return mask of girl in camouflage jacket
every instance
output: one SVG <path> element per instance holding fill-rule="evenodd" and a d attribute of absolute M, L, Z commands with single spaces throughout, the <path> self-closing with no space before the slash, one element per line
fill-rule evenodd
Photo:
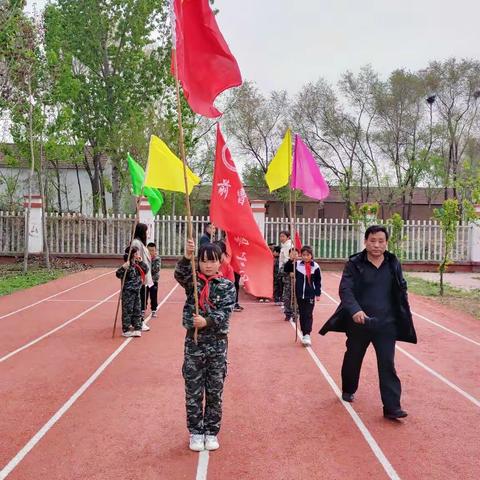
<path fill-rule="evenodd" d="M 124 281 L 121 294 L 122 302 L 122 335 L 125 337 L 140 337 L 142 329 L 142 319 L 140 291 L 145 282 L 145 276 L 148 272 L 148 266 L 142 260 L 137 248 L 132 246 L 130 254 L 130 261 L 128 261 L 129 249 L 127 248 L 124 257 L 125 263 L 116 271 L 116 275 L 120 280 Z M 133 327 L 133 331 L 130 331 L 130 327 Z"/>
<path fill-rule="evenodd" d="M 187 242 L 185 256 L 177 264 L 174 277 L 185 290 L 187 298 L 183 310 L 183 325 L 187 331 L 185 340 L 184 361 L 182 371 L 185 382 L 187 425 L 190 435 L 190 449 L 195 451 L 219 449 L 217 437 L 220 427 L 222 415 L 222 395 L 227 366 L 227 348 L 230 316 L 234 308 L 236 293 L 234 285 L 231 281 L 218 274 L 221 260 L 221 250 L 216 244 L 206 244 L 201 246 L 199 252 L 197 283 L 199 303 L 199 315 L 195 315 L 194 291 L 191 259 L 196 247 L 192 239 Z M 194 339 L 195 328 L 199 329 L 197 343 Z M 205 395 L 205 409 L 202 407 Z"/>

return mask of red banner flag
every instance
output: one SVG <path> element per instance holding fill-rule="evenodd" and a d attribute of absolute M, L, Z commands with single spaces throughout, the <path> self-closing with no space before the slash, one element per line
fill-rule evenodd
<path fill-rule="evenodd" d="M 298 232 L 297 230 L 295 233 L 294 245 L 295 243 L 295 248 L 300 252 L 302 247 L 302 243 Z"/>
<path fill-rule="evenodd" d="M 217 134 L 216 157 L 210 207 L 210 220 L 218 227 L 226 231 L 232 252 L 231 261 L 232 266 L 243 278 L 245 290 L 253 296 L 271 298 L 273 293 L 273 256 L 261 233 L 252 213 L 250 203 L 219 127 L 217 125 Z"/>
<path fill-rule="evenodd" d="M 242 84 L 241 74 L 237 63 L 221 33 L 209 4 L 209 0 L 174 0 L 175 25 L 174 46 L 176 51 L 178 66 L 178 78 L 182 85 L 185 96 L 190 106 L 194 112 L 207 117 L 214 118 L 222 115 L 214 106 L 214 99 L 225 90 Z M 175 75 L 175 69 L 173 64 L 172 69 Z"/>

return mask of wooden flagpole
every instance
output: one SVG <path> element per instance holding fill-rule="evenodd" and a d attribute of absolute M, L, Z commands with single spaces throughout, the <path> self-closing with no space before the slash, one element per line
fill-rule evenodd
<path fill-rule="evenodd" d="M 183 168 L 185 189 L 185 201 L 187 213 L 188 239 L 193 239 L 193 228 L 190 202 L 188 190 L 187 169 L 183 128 L 181 108 L 180 89 L 178 74 L 178 60 L 174 40 L 172 47 L 175 69 L 175 77 L 176 93 L 179 134 L 179 146 L 181 159 L 183 164 Z M 192 276 L 194 291 L 195 311 L 196 315 L 199 315 L 199 306 L 197 284 L 197 277 L 195 261 L 195 253 L 193 252 L 191 259 Z M 195 343 L 197 343 L 198 332 L 198 328 L 195 328 L 194 337 Z M 175 21 L 172 16 L 172 32 L 175 28 Z"/>
<path fill-rule="evenodd" d="M 298 339 L 298 321 L 297 316 L 296 293 L 296 260 L 293 263 L 293 276 L 291 282 L 291 309 L 292 307 L 295 323 L 295 343 Z M 296 203 L 294 199 L 294 205 L 292 208 L 292 189 L 290 184 L 289 189 L 289 203 L 290 225 L 291 238 L 294 237 L 292 242 L 293 246 L 292 248 L 295 248 L 295 216 Z M 289 180 L 291 175 L 292 167 L 292 153 L 289 155 L 288 174 Z"/>

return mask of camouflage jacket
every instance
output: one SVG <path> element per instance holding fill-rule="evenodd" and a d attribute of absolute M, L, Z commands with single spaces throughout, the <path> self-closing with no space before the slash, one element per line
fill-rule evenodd
<path fill-rule="evenodd" d="M 151 270 L 152 278 L 154 282 L 158 282 L 159 280 L 160 271 L 161 267 L 161 260 L 159 256 L 157 256 L 151 259 Z"/>
<path fill-rule="evenodd" d="M 234 284 L 229 280 L 225 278 L 215 278 L 210 283 L 210 294 L 209 299 L 213 306 L 207 304 L 204 310 L 200 310 L 199 314 L 207 320 L 207 327 L 199 330 L 199 335 L 209 335 L 228 334 L 229 330 L 229 319 L 234 307 L 236 296 L 236 292 Z M 185 289 L 187 297 L 183 310 L 183 326 L 187 329 L 194 329 L 193 318 L 195 307 L 192 272 L 190 260 L 183 258 L 176 265 L 174 276 L 178 283 Z M 199 294 L 204 286 L 204 282 L 199 279 L 197 285 Z"/>
<path fill-rule="evenodd" d="M 140 290 L 142 284 L 142 278 L 141 274 L 135 266 L 131 265 L 129 266 L 125 279 L 124 290 Z M 125 269 L 122 265 L 116 272 L 116 276 L 121 280 L 123 279 Z M 136 264 L 142 269 L 145 274 L 148 272 L 148 267 L 145 263 L 141 261 Z"/>

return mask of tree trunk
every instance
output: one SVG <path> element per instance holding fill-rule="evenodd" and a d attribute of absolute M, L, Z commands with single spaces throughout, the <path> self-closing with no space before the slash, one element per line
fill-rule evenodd
<path fill-rule="evenodd" d="M 112 204 L 113 214 L 120 214 L 120 176 L 119 159 L 112 158 Z"/>
<path fill-rule="evenodd" d="M 83 197 L 81 183 L 80 179 L 79 174 L 78 164 L 76 162 L 75 166 L 76 170 L 76 174 L 79 191 L 80 205 L 80 214 L 83 214 Z"/>
<path fill-rule="evenodd" d="M 24 273 L 27 273 L 28 269 L 29 234 L 30 224 L 30 217 L 32 198 L 32 183 L 33 179 L 35 162 L 34 161 L 34 152 L 33 129 L 33 109 L 31 85 L 31 77 L 28 77 L 29 109 L 29 137 L 30 145 L 31 165 L 28 182 L 28 200 L 25 224 L 25 235 L 24 256 L 23 269 Z"/>
<path fill-rule="evenodd" d="M 55 169 L 57 181 L 57 195 L 58 207 L 59 213 L 62 213 L 63 211 L 61 193 L 61 186 L 60 169 L 57 161 L 53 164 L 55 165 Z"/>
<path fill-rule="evenodd" d="M 50 270 L 51 269 L 50 260 L 50 256 L 49 247 L 47 239 L 47 230 L 46 207 L 46 202 L 44 186 L 43 179 L 43 142 L 40 145 L 39 181 L 40 187 L 40 193 L 42 200 L 42 221 L 43 239 L 45 258 L 45 264 L 47 269 Z"/>

